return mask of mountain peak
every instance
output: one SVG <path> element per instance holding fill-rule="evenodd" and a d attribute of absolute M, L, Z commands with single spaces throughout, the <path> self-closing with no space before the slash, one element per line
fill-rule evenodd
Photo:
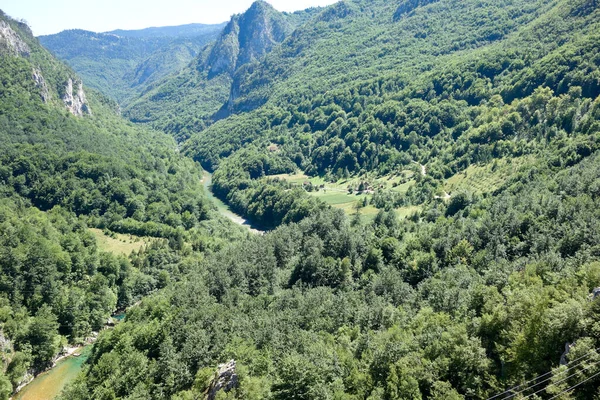
<path fill-rule="evenodd" d="M 274 7 L 269 3 L 263 0 L 257 0 L 253 2 L 251 6 L 247 11 L 247 12 L 252 10 L 263 9 L 269 9 L 274 10 L 276 11 Z"/>
<path fill-rule="evenodd" d="M 277 44 L 283 42 L 291 26 L 286 22 L 284 14 L 277 11 L 267 2 L 258 0 L 243 14 L 234 16 L 225 28 L 212 50 L 205 65 L 211 77 L 226 72 L 231 75 L 241 66 L 259 58 L 268 52 Z"/>

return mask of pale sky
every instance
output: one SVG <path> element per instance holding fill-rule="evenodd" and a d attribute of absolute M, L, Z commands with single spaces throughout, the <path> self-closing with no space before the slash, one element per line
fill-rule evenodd
<path fill-rule="evenodd" d="M 0 0 L 0 9 L 13 18 L 27 20 L 35 35 L 53 34 L 66 29 L 82 29 L 99 32 L 121 29 L 139 29 L 156 26 L 170 26 L 191 23 L 218 23 L 228 21 L 231 15 L 243 12 L 252 4 L 254 0 L 105 0 Z M 266 0 L 280 11 L 294 11 L 316 6 L 323 6 L 335 3 L 338 0 Z"/>

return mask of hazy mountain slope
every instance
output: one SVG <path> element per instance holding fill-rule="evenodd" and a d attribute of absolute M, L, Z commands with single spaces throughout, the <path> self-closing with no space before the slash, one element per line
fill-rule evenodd
<path fill-rule="evenodd" d="M 299 25 L 309 20 L 320 10 L 314 9 L 293 13 L 280 13 L 264 1 L 257 1 L 243 14 L 234 16 L 214 43 L 206 47 L 189 67 L 176 76 L 169 78 L 157 85 L 131 104 L 125 111 L 125 115 L 135 122 L 149 123 L 156 128 L 172 134 L 180 140 L 185 140 L 192 133 L 202 130 L 213 120 L 228 115 L 228 101 L 231 89 L 232 79 L 236 70 L 259 59 L 269 52 Z"/>
<path fill-rule="evenodd" d="M 223 25 L 210 25 L 195 24 L 178 27 L 152 28 L 136 31 L 118 31 L 103 33 L 96 33 L 80 30 L 69 30 L 54 35 L 40 36 L 41 43 L 58 57 L 66 62 L 86 80 L 90 86 L 121 102 L 136 95 L 144 86 L 169 74 L 176 72 L 191 61 L 202 47 L 214 39 L 220 31 Z"/>
<path fill-rule="evenodd" d="M 152 53 L 150 56 L 137 65 L 133 71 L 129 71 L 125 76 L 126 81 L 131 82 L 132 86 L 137 86 L 148 85 L 158 81 L 167 76 L 183 69 L 197 56 L 204 43 L 204 39 L 194 38 L 182 38 L 174 41 Z"/>
<path fill-rule="evenodd" d="M 188 38 L 213 34 L 217 30 L 224 27 L 225 23 L 219 24 L 202 24 L 195 23 L 176 26 L 152 27 L 135 30 L 125 30 L 119 29 L 103 33 L 108 34 L 113 34 L 122 37 L 128 37 L 143 38 L 147 39 L 152 38 L 162 38 L 166 37 L 179 38 Z"/>

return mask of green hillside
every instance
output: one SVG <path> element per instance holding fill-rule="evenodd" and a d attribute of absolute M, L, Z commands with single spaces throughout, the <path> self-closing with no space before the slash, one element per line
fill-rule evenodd
<path fill-rule="evenodd" d="M 340 2 L 323 13 L 314 24 L 306 24 L 238 79 L 239 88 L 231 91 L 238 95 L 228 101 L 232 115 L 193 135 L 183 146 L 184 152 L 210 169 L 217 169 L 214 182 L 220 196 L 248 215 L 259 177 L 301 170 L 333 182 L 348 176 L 397 175 L 419 163 L 426 166 L 427 174 L 401 198 L 389 195 L 396 207 L 423 204 L 442 194 L 446 181 L 475 163 L 487 164 L 499 160 L 548 152 L 548 162 L 556 168 L 572 165 L 597 150 L 595 101 L 600 92 L 598 61 L 597 12 L 590 2 L 562 3 L 535 1 L 492 2 L 483 7 L 480 2 L 462 2 L 450 12 L 447 2 L 441 1 L 417 8 L 401 18 L 395 17 L 396 9 L 387 2 Z M 426 21 L 433 21 L 425 39 L 414 33 L 426 25 Z M 234 156 L 241 149 L 245 149 L 244 156 Z M 271 152 L 272 143 L 277 145 L 277 152 Z M 332 18 L 337 22 L 322 22 Z"/>
<path fill-rule="evenodd" d="M 0 12 L 0 325 L 2 367 L 0 371 L 0 398 L 5 399 L 31 376 L 49 367 L 66 346 L 79 344 L 103 328 L 109 316 L 181 276 L 182 270 L 169 263 L 191 250 L 192 244 L 207 250 L 223 235 L 236 235 L 235 230 L 223 226 L 204 195 L 201 183 L 201 171 L 194 163 L 178 154 L 172 139 L 160 133 L 135 126 L 118 116 L 116 103 L 83 85 L 81 79 L 69 68 L 55 59 L 42 47 L 26 25 L 11 19 Z M 152 238 L 150 246 L 138 247 L 131 258 L 103 252 L 90 228 Z M 154 256 L 161 261 L 148 261 Z"/>
<path fill-rule="evenodd" d="M 17 385 L 25 370 L 47 365 L 61 340 L 73 342 L 97 327 L 113 308 L 136 303 L 118 325 L 101 333 L 80 376 L 61 393 L 60 400 L 107 399 L 432 400 L 491 399 L 583 400 L 600 398 L 600 301 L 594 295 L 600 286 L 600 3 L 595 0 L 344 0 L 330 6 L 287 15 L 260 0 L 233 19 L 182 71 L 162 76 L 124 108 L 128 123 L 116 115 L 117 104 L 80 85 L 77 76 L 40 48 L 25 26 L 4 18 L 24 43 L 0 29 L 0 49 L 4 49 L 0 94 L 1 170 L 0 249 L 1 326 L 10 341 L 0 388 Z M 213 172 L 211 192 L 265 233 L 243 232 L 220 218 L 201 192 L 200 165 Z M 147 243 L 127 257 L 99 252 L 101 246 L 123 247 L 98 235 L 121 239 L 140 237 Z M 134 73 L 151 76 L 164 63 L 174 62 L 166 50 Z M 163 49 L 187 51 L 185 42 L 174 42 Z M 70 312 L 69 301 L 75 301 L 85 312 Z"/>

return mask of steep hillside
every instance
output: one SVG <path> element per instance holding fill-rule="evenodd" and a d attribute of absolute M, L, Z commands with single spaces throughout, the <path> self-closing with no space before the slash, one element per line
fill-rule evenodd
<path fill-rule="evenodd" d="M 285 39 L 297 26 L 307 21 L 320 10 L 312 9 L 291 14 L 278 12 L 265 1 L 256 1 L 244 14 L 234 15 L 215 42 L 205 48 L 188 68 L 177 75 L 164 80 L 142 96 L 125 109 L 124 114 L 134 122 L 145 123 L 173 135 L 180 141 L 187 139 L 190 134 L 202 130 L 214 120 L 228 116 L 228 101 L 235 72 L 247 65 L 257 61 Z"/>
<path fill-rule="evenodd" d="M 259 62 L 237 71 L 229 104 L 232 115 L 191 136 L 182 149 L 211 170 L 221 165 L 213 180 L 218 193 L 241 212 L 251 214 L 252 203 L 263 184 L 261 176 L 295 172 L 296 168 L 330 182 L 343 182 L 348 176 L 401 176 L 414 169 L 416 164 L 425 165 L 426 176 L 415 179 L 405 193 L 388 193 L 396 206 L 417 206 L 445 194 L 446 180 L 465 170 L 471 163 L 485 164 L 550 151 L 552 166 L 559 168 L 579 161 L 598 149 L 595 102 L 600 92 L 598 48 L 598 7 L 591 0 L 572 3 L 526 0 L 491 3 L 441 1 L 416 7 L 401 18 L 395 17 L 397 6 L 386 2 L 340 2 L 324 11 L 314 23 L 305 24 Z M 234 154 L 244 148 L 243 156 Z"/>
<path fill-rule="evenodd" d="M 191 243 L 206 249 L 219 240 L 220 231 L 227 235 L 228 228 L 217 223 L 210 228 L 212 238 L 208 238 L 207 225 L 216 218 L 203 192 L 200 169 L 176 152 L 174 140 L 160 133 L 136 127 L 118 116 L 116 103 L 88 88 L 76 74 L 42 47 L 26 25 L 11 19 L 0 12 L 0 333 L 2 365 L 0 369 L 0 398 L 4 400 L 18 387 L 51 365 L 67 346 L 79 344 L 103 328 L 110 315 L 181 276 L 181 270 L 168 263 L 147 261 L 150 253 L 161 259 L 180 259 L 185 248 L 189 255 Z M 117 232 L 148 237 L 149 245 L 135 252 L 135 260 L 102 252 L 89 227 L 101 229 L 107 234 Z"/>
<path fill-rule="evenodd" d="M 127 162 L 147 171 L 128 185 L 103 186 L 113 171 L 90 183 L 74 200 L 37 182 L 42 172 L 22 175 L 29 165 L 21 159 L 10 164 L 8 191 L 43 208 L 47 199 L 70 209 L 81 220 L 125 232 L 159 227 L 169 246 L 131 259 L 134 266 L 151 277 L 120 286 L 123 300 L 158 289 L 127 313 L 125 322 L 101 334 L 80 377 L 61 394 L 62 399 L 309 399 L 380 400 L 543 399 L 586 400 L 600 397 L 600 223 L 600 8 L 597 0 L 345 0 L 327 8 L 294 15 L 279 14 L 260 1 L 245 14 L 233 17 L 216 42 L 206 47 L 187 69 L 146 93 L 129 111 L 132 119 L 159 127 L 184 141 L 181 151 L 214 171 L 212 191 L 237 211 L 270 230 L 263 235 L 236 236 L 226 243 L 218 238 L 189 191 L 196 176 L 185 161 L 150 140 Z M 72 182 L 95 173 L 93 166 L 63 172 L 70 158 L 57 165 L 61 181 Z M 55 104 L 71 121 L 93 122 L 103 108 L 90 101 L 91 115 L 71 116 L 59 101 Z M 145 146 L 158 146 L 172 163 L 162 166 Z M 24 45 L 9 40 L 12 54 L 27 54 Z M 31 326 L 49 325 L 43 312 Z M 102 267 L 109 281 L 116 268 Z M 26 160 L 46 160 L 37 152 Z M 5 126 L 25 125 L 22 118 Z M 14 219 L 12 231 L 24 230 Z M 33 333 L 13 337 L 38 338 Z"/>
<path fill-rule="evenodd" d="M 248 143 L 254 132 L 261 132 L 261 137 L 265 137 L 265 126 L 254 126 L 252 121 L 260 121 L 263 114 L 276 113 L 283 117 L 270 129 L 285 137 L 287 133 L 299 136 L 307 121 L 315 146 L 311 146 L 312 153 L 319 153 L 321 145 L 315 133 L 324 132 L 335 119 L 328 117 L 340 110 L 344 112 L 343 120 L 348 120 L 350 115 L 364 119 L 374 112 L 365 108 L 397 97 L 396 103 L 419 96 L 423 101 L 429 93 L 432 73 L 426 73 L 434 68 L 439 71 L 465 61 L 483 56 L 484 49 L 500 48 L 506 45 L 512 50 L 516 46 L 507 39 L 545 13 L 551 12 L 545 1 L 499 2 L 487 4 L 485 8 L 466 2 L 461 2 L 459 7 L 451 7 L 452 3 L 444 1 L 416 8 L 410 16 L 400 20 L 394 20 L 397 5 L 375 1 L 371 2 L 346 2 L 336 4 L 323 13 L 315 24 L 308 24 L 298 30 L 275 51 L 256 64 L 237 74 L 230 104 L 232 111 L 237 112 L 236 125 L 245 125 L 244 143 Z M 238 140 L 230 135 L 224 137 L 219 130 L 219 124 L 225 127 L 228 121 L 221 121 L 214 128 L 200 134 L 191 141 L 207 143 L 218 136 L 230 146 Z M 473 83 L 484 85 L 492 80 L 481 73 L 481 80 Z M 310 122 L 322 112 L 325 120 L 321 123 Z M 543 57 L 541 53 L 531 55 L 535 60 Z M 415 96 L 408 90 L 426 92 Z M 418 129 L 414 129 L 419 136 L 425 136 Z M 261 107 L 259 112 L 246 112 Z M 237 123 L 240 118 L 249 123 Z M 327 142 L 331 136 L 320 140 Z M 336 165 L 326 165 L 333 169 Z"/>
<path fill-rule="evenodd" d="M 88 85 L 117 100 L 123 102 L 141 92 L 147 85 L 181 69 L 191 61 L 205 45 L 216 38 L 223 25 L 190 24 L 182 26 L 158 28 L 130 31 L 121 30 L 103 33 L 97 33 L 81 30 L 69 30 L 54 35 L 40 36 L 39 41 L 59 58 L 69 64 L 86 81 Z"/>

